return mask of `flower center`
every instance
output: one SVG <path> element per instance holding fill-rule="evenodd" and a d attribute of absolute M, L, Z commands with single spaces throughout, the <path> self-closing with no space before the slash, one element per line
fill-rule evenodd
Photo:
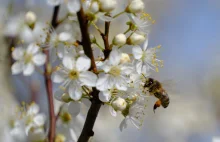
<path fill-rule="evenodd" d="M 73 80 L 78 78 L 79 74 L 80 73 L 75 70 L 72 70 L 69 74 L 69 78 Z"/>
<path fill-rule="evenodd" d="M 113 66 L 110 71 L 109 73 L 114 76 L 119 76 L 121 73 L 121 69 L 119 67 L 115 66 Z"/>
<path fill-rule="evenodd" d="M 32 61 L 33 55 L 31 54 L 25 54 L 24 56 L 24 60 L 25 64 L 26 64 Z"/>
<path fill-rule="evenodd" d="M 61 116 L 62 121 L 68 123 L 71 119 L 72 121 L 72 117 L 68 112 L 64 112 L 66 113 L 62 113 L 64 114 L 62 115 Z"/>

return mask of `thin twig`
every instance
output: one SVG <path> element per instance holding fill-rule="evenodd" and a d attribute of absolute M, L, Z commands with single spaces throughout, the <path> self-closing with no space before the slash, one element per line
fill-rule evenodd
<path fill-rule="evenodd" d="M 93 96 L 93 98 L 91 100 L 92 103 L 89 110 L 87 114 L 86 120 L 82 131 L 80 136 L 78 140 L 78 142 L 87 142 L 91 136 L 95 135 L 94 134 L 93 130 L 94 124 L 98 115 L 98 113 L 102 104 L 103 103 L 99 100 L 98 95 L 99 91 L 94 88 L 93 89 L 92 93 L 91 91 L 91 96 Z M 77 15 L 80 26 L 82 37 L 82 41 L 83 49 L 85 53 L 91 60 L 91 70 L 93 70 L 93 72 L 97 73 L 97 71 L 95 61 L 92 50 L 88 30 L 88 25 L 82 6 L 79 12 L 77 12 Z"/>
<path fill-rule="evenodd" d="M 44 52 L 47 56 L 47 59 L 44 67 L 45 75 L 45 84 L 47 93 L 49 108 L 50 120 L 49 137 L 48 136 L 49 142 L 53 142 L 55 137 L 56 121 L 54 109 L 54 103 L 53 98 L 52 85 L 51 74 L 51 70 L 49 58 L 49 50 L 44 50 Z M 51 24 L 54 29 L 58 26 L 57 22 L 59 10 L 59 6 L 55 6 L 54 8 Z"/>
<path fill-rule="evenodd" d="M 77 15 L 80 26 L 80 28 L 82 36 L 82 41 L 83 49 L 85 53 L 91 60 L 91 68 L 96 74 L 97 70 L 94 57 L 93 54 L 91 46 L 91 43 L 88 31 L 88 24 L 86 19 L 84 13 L 83 9 L 81 8 L 79 12 L 77 12 Z"/>
<path fill-rule="evenodd" d="M 104 53 L 105 59 L 107 59 L 111 51 L 111 47 L 110 47 L 109 43 L 108 39 L 109 41 L 109 34 L 110 22 L 105 22 L 105 34 L 103 34 L 101 35 L 103 39 L 105 48 Z"/>

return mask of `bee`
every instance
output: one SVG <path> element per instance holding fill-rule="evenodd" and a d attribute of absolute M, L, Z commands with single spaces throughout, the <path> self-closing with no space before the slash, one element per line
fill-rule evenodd
<path fill-rule="evenodd" d="M 155 102 L 153 109 L 154 113 L 156 109 L 162 105 L 165 108 L 167 108 L 169 104 L 170 100 L 168 95 L 166 91 L 163 89 L 162 84 L 158 81 L 152 78 L 146 78 L 145 85 L 144 83 L 144 88 L 147 88 L 149 93 L 151 94 L 149 95 L 153 95 L 157 98 L 159 99 Z"/>

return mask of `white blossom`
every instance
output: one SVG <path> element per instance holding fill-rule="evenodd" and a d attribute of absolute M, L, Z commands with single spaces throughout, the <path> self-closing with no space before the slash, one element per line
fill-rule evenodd
<path fill-rule="evenodd" d="M 127 75 L 133 71 L 133 67 L 128 64 L 122 64 L 120 63 L 121 55 L 120 51 L 118 49 L 114 48 L 111 52 L 108 61 L 107 59 L 101 67 L 104 71 L 104 73 L 100 73 L 97 82 L 96 86 L 98 90 L 103 91 L 105 91 L 114 87 L 112 86 L 114 86 L 119 90 L 127 90 Z"/>
<path fill-rule="evenodd" d="M 72 42 L 74 39 L 70 33 L 68 32 L 62 32 L 58 34 L 54 31 L 55 32 L 52 32 L 50 36 L 49 47 L 51 50 L 50 54 L 51 60 L 52 62 L 56 61 L 57 57 L 61 59 L 65 56 L 64 55 L 68 53 L 68 48 L 65 44 L 65 42 Z"/>
<path fill-rule="evenodd" d="M 128 14 L 129 19 L 133 22 L 132 23 L 135 27 L 134 31 L 135 29 L 136 31 L 136 29 L 141 32 L 145 34 L 145 35 L 149 34 L 150 30 L 150 26 L 152 25 L 153 21 L 150 21 L 149 18 L 145 17 L 141 15 L 140 14 L 135 16 L 136 15 L 130 14 Z"/>
<path fill-rule="evenodd" d="M 133 47 L 132 50 L 133 55 L 136 60 L 135 63 L 136 69 L 139 74 L 142 73 L 148 72 L 149 69 L 152 69 L 158 71 L 159 62 L 160 64 L 161 62 L 161 66 L 163 62 L 160 60 L 156 59 L 156 48 L 147 48 L 148 44 L 148 39 L 146 39 L 142 47 L 138 46 Z"/>
<path fill-rule="evenodd" d="M 121 123 L 119 127 L 121 131 L 126 128 L 127 128 L 128 119 L 137 129 L 140 129 L 141 125 L 142 126 L 144 118 L 145 118 L 146 109 L 145 107 L 147 106 L 142 106 L 138 104 L 132 104 L 134 105 L 130 106 L 128 113 L 129 114 L 124 114 L 125 117 Z"/>
<path fill-rule="evenodd" d="M 62 61 L 62 65 L 60 68 L 60 69 L 53 73 L 52 78 L 52 80 L 56 83 L 62 83 L 63 81 L 62 88 L 63 88 L 67 89 L 70 96 L 73 100 L 79 100 L 82 96 L 83 91 L 82 88 L 83 85 L 91 87 L 94 87 L 96 84 L 97 76 L 93 73 L 87 70 L 90 68 L 91 64 L 91 63 L 90 59 L 86 56 L 81 56 L 77 58 L 77 60 L 68 55 L 64 57 Z"/>
<path fill-rule="evenodd" d="M 13 52 L 12 51 L 12 56 L 13 58 L 16 62 L 12 65 L 11 70 L 12 70 L 12 74 L 18 74 L 22 72 L 23 72 L 23 75 L 27 76 L 31 75 L 34 71 L 35 70 L 35 66 L 41 66 L 45 63 L 46 59 L 46 55 L 40 52 L 40 47 L 35 44 L 30 44 L 27 48 L 27 49 L 20 47 L 15 48 Z"/>

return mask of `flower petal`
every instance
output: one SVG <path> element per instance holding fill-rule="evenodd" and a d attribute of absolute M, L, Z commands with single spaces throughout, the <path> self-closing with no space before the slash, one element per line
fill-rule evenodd
<path fill-rule="evenodd" d="M 109 101 L 111 97 L 111 92 L 107 90 L 108 91 L 100 91 L 99 94 L 99 99 L 103 102 L 109 102 Z"/>
<path fill-rule="evenodd" d="M 69 12 L 74 13 L 78 12 L 80 9 L 80 5 L 81 7 L 80 2 L 79 0 L 68 0 L 67 9 L 68 7 Z"/>
<path fill-rule="evenodd" d="M 23 75 L 25 76 L 29 76 L 33 73 L 35 68 L 33 64 L 31 63 L 24 65 Z"/>
<path fill-rule="evenodd" d="M 56 6 L 60 4 L 61 4 L 62 0 L 47 0 L 47 3 L 52 6 Z"/>
<path fill-rule="evenodd" d="M 24 54 L 24 49 L 22 47 L 18 47 L 14 49 L 12 53 L 12 55 L 13 59 L 18 60 L 22 58 Z"/>
<path fill-rule="evenodd" d="M 132 48 L 132 52 L 134 56 L 135 59 L 140 59 L 142 57 L 143 53 L 143 52 L 140 46 L 136 46 Z"/>
<path fill-rule="evenodd" d="M 68 111 L 73 117 L 76 117 L 80 112 L 80 108 L 81 104 L 78 102 L 72 102 L 69 104 Z"/>
<path fill-rule="evenodd" d="M 118 49 L 115 48 L 111 51 L 110 55 L 109 60 L 112 66 L 113 65 L 118 65 L 120 61 L 121 57 L 121 54 Z"/>
<path fill-rule="evenodd" d="M 33 43 L 31 44 L 29 44 L 27 48 L 27 53 L 31 54 L 35 54 L 39 51 L 40 47 Z"/>
<path fill-rule="evenodd" d="M 57 71 L 52 74 L 52 78 L 53 82 L 57 83 L 61 83 L 62 82 L 66 79 L 67 75 L 67 73 L 62 70 L 59 70 Z"/>
<path fill-rule="evenodd" d="M 59 58 L 63 58 L 64 56 L 65 48 L 62 46 L 58 46 L 57 49 L 57 55 Z"/>
<path fill-rule="evenodd" d="M 117 89 L 119 90 L 126 91 L 127 90 L 127 86 L 126 81 L 124 78 L 114 78 L 116 79 L 115 84 L 114 84 Z"/>
<path fill-rule="evenodd" d="M 80 73 L 79 78 L 79 79 L 83 84 L 84 85 L 91 86 L 92 87 L 96 86 L 97 76 L 97 75 L 92 72 L 88 71 L 87 71 Z"/>
<path fill-rule="evenodd" d="M 75 60 L 69 56 L 68 55 L 64 57 L 62 61 L 62 63 L 64 66 L 66 68 L 70 70 L 74 69 L 75 65 Z"/>
<path fill-rule="evenodd" d="M 111 107 L 110 105 L 109 110 L 112 116 L 116 117 L 117 116 L 117 112 L 115 111 L 113 107 Z"/>
<path fill-rule="evenodd" d="M 103 91 L 107 90 L 109 86 L 108 81 L 109 75 L 107 74 L 101 73 L 103 74 L 99 74 L 99 77 L 96 84 L 96 88 L 101 91 Z"/>
<path fill-rule="evenodd" d="M 18 61 L 16 62 L 12 65 L 11 70 L 13 75 L 16 74 L 17 74 L 21 73 L 23 69 L 23 65 L 25 65 L 21 62 Z"/>
<path fill-rule="evenodd" d="M 39 66 L 43 65 L 46 61 L 46 55 L 41 53 L 38 53 L 40 54 L 36 54 L 33 58 L 33 63 L 34 61 L 35 65 Z"/>
<path fill-rule="evenodd" d="M 143 63 L 142 61 L 137 61 L 136 64 L 136 70 L 138 74 L 141 74 L 142 73 L 142 69 Z"/>
<path fill-rule="evenodd" d="M 30 29 L 30 26 L 29 28 L 27 25 L 23 26 L 22 31 L 21 30 L 19 36 L 21 37 L 18 37 L 26 42 L 24 43 L 30 43 L 34 42 L 34 35 L 32 29 Z"/>
<path fill-rule="evenodd" d="M 33 104 L 32 103 L 28 109 L 27 114 L 30 115 L 36 115 L 39 111 L 40 109 L 38 105 L 34 103 Z"/>
<path fill-rule="evenodd" d="M 76 62 L 76 67 L 78 71 L 86 71 L 90 68 L 91 64 L 91 60 L 86 56 L 82 56 L 78 58 Z"/>
<path fill-rule="evenodd" d="M 80 86 L 75 83 L 76 84 L 71 84 L 69 87 L 68 91 L 71 98 L 76 101 L 80 99 L 81 99 L 82 95 L 82 93 L 81 86 Z"/>
<path fill-rule="evenodd" d="M 66 41 L 67 41 L 71 39 L 71 34 L 67 32 L 61 32 L 58 37 L 59 41 L 65 42 Z"/>
<path fill-rule="evenodd" d="M 124 119 L 120 124 L 119 129 L 120 127 L 120 131 L 123 131 L 123 129 L 127 128 L 127 124 L 128 118 L 127 117 L 125 118 Z"/>
<path fill-rule="evenodd" d="M 45 121 L 45 116 L 41 114 L 36 115 L 33 119 L 34 123 L 38 126 L 40 126 L 44 125 Z"/>
<path fill-rule="evenodd" d="M 60 89 L 57 89 L 54 93 L 54 98 L 59 101 L 63 102 L 63 101 L 62 97 L 65 92 L 63 91 L 65 90 L 63 90 L 59 88 Z"/>
<path fill-rule="evenodd" d="M 143 51 L 147 51 L 146 50 L 148 46 L 148 39 L 147 37 L 143 45 Z"/>

